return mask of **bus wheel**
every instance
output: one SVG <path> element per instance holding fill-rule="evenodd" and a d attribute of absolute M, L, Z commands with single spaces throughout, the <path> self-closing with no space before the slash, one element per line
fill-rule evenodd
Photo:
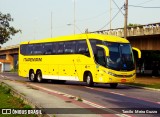
<path fill-rule="evenodd" d="M 41 71 L 37 71 L 36 76 L 36 78 L 39 83 L 43 82 L 42 75 Z"/>
<path fill-rule="evenodd" d="M 92 85 L 93 87 L 94 82 L 93 84 L 93 79 L 91 73 L 87 73 L 86 76 L 86 80 L 87 86 L 91 87 Z"/>
<path fill-rule="evenodd" d="M 112 88 L 116 88 L 118 84 L 119 83 L 110 83 L 110 87 Z"/>
<path fill-rule="evenodd" d="M 33 70 L 32 69 L 29 73 L 29 80 L 33 82 L 37 81 L 36 80 L 35 75 Z"/>

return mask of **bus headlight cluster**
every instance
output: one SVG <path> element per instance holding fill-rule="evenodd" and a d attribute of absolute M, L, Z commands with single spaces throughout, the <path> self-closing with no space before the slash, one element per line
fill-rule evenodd
<path fill-rule="evenodd" d="M 116 77 L 117 75 L 111 72 L 108 72 L 109 75 L 114 76 Z"/>

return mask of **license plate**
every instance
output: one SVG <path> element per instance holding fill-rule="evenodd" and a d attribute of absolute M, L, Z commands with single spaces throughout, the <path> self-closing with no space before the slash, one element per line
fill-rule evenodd
<path fill-rule="evenodd" d="M 126 79 L 121 79 L 121 82 L 126 82 Z"/>

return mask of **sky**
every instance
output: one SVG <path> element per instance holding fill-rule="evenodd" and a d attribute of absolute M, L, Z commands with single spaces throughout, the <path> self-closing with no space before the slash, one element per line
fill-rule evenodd
<path fill-rule="evenodd" d="M 106 30 L 110 28 L 109 21 L 110 23 L 110 0 L 75 0 L 75 11 L 74 8 L 74 0 L 0 0 L 0 10 L 3 14 L 10 13 L 12 18 L 15 20 L 10 24 L 17 29 L 22 30 L 22 33 L 19 33 L 12 37 L 12 40 L 10 40 L 6 43 L 1 46 L 4 47 L 19 44 L 20 42 L 47 38 L 54 37 L 65 35 L 69 35 L 74 33 L 74 10 L 75 12 L 75 32 L 76 34 L 80 33 L 84 33 L 87 28 L 89 31 Z M 128 11 L 128 23 L 137 24 L 145 24 L 156 23 L 160 22 L 160 8 L 145 8 L 133 7 L 129 6 Z M 111 15 L 112 19 L 116 14 L 116 17 L 112 20 L 111 25 L 112 29 L 116 28 L 120 28 L 124 26 L 124 10 L 123 6 L 126 0 L 112 0 L 111 7 Z M 141 6 L 148 7 L 160 7 L 160 0 L 128 0 L 130 6 L 131 5 Z M 123 12 L 119 12 L 119 8 L 122 8 L 121 11 Z"/>

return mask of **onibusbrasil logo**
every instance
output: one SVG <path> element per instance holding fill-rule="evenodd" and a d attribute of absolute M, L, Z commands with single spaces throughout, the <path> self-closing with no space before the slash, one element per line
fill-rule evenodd
<path fill-rule="evenodd" d="M 1 114 L 37 114 L 35 115 L 39 114 L 43 114 L 42 111 L 43 110 L 37 109 L 2 109 L 1 112 Z"/>

